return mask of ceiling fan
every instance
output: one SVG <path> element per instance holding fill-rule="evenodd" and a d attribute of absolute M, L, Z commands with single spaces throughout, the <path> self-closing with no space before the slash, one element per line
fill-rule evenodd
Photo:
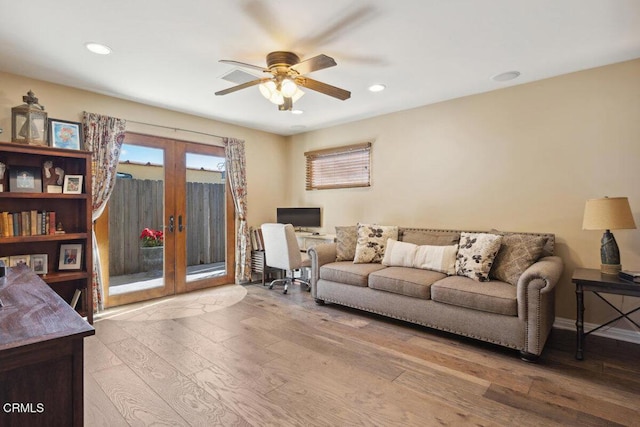
<path fill-rule="evenodd" d="M 337 65 L 334 59 L 323 54 L 301 61 L 295 53 L 283 51 L 276 51 L 268 54 L 266 58 L 267 68 L 230 60 L 220 60 L 220 62 L 271 74 L 272 76 L 251 81 L 214 93 L 218 95 L 224 95 L 253 86 L 258 85 L 263 96 L 278 106 L 279 111 L 292 111 L 293 102 L 298 100 L 304 93 L 299 87 L 303 87 L 343 100 L 349 99 L 352 94 L 348 91 L 307 77 L 303 75 Z"/>

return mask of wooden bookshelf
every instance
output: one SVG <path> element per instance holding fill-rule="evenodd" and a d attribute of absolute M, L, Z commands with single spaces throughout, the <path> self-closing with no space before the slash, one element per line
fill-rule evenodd
<path fill-rule="evenodd" d="M 43 234 L 46 230 L 41 225 L 38 233 L 27 235 L 16 235 L 2 226 L 3 234 L 0 238 L 0 258 L 23 255 L 47 254 L 47 274 L 41 274 L 41 278 L 69 304 L 77 288 L 83 293 L 76 308 L 80 315 L 86 317 L 89 323 L 93 324 L 93 294 L 91 286 L 93 264 L 92 255 L 92 242 L 91 153 L 87 151 L 62 149 L 43 146 L 28 145 L 13 143 L 0 143 L 0 162 L 7 166 L 3 177 L 0 181 L 4 190 L 0 194 L 0 212 L 16 213 L 29 212 L 55 212 L 55 224 L 48 224 L 55 229 L 57 223 L 62 223 L 65 234 Z M 46 161 L 52 161 L 54 166 L 62 168 L 66 175 L 83 175 L 82 194 L 45 193 L 43 166 Z M 11 191 L 10 174 L 13 168 L 38 168 L 41 172 L 41 179 L 35 192 L 21 192 Z M 64 244 L 80 244 L 82 248 L 80 268 L 72 270 L 59 270 L 60 248 Z"/>

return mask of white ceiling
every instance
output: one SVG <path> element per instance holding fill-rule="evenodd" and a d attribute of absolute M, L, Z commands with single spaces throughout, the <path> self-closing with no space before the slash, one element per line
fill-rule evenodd
<path fill-rule="evenodd" d="M 0 70 L 8 72 L 283 135 L 289 135 L 414 107 L 640 57 L 640 1 L 636 0 L 268 0 L 109 0 L 0 0 Z M 301 116 L 279 111 L 253 87 L 224 96 L 214 96 L 214 92 L 234 85 L 220 78 L 235 68 L 217 61 L 227 59 L 264 66 L 266 53 L 277 50 L 292 50 L 304 59 L 323 53 L 334 58 L 338 66 L 309 74 L 311 78 L 352 91 L 352 98 L 343 102 L 310 90 L 293 107 L 305 111 Z M 99 56 L 86 51 L 84 44 L 93 41 L 108 45 L 114 50 L 110 56 Z M 512 69 L 522 72 L 518 80 L 497 83 L 489 77 Z M 388 90 L 373 94 L 366 89 L 373 83 L 384 83 Z"/>

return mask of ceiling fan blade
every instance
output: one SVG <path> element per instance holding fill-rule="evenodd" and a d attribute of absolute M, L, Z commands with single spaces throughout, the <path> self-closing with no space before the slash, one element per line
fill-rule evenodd
<path fill-rule="evenodd" d="M 278 106 L 279 111 L 288 111 L 292 110 L 293 104 L 292 98 L 289 98 L 285 97 L 284 99 L 284 103 Z"/>
<path fill-rule="evenodd" d="M 296 83 L 307 88 L 333 97 L 341 100 L 345 100 L 350 98 L 351 92 L 340 88 L 305 77 L 296 78 Z"/>
<path fill-rule="evenodd" d="M 230 88 L 216 92 L 215 95 L 224 95 L 253 86 L 254 86 L 263 82 L 263 81 L 270 80 L 268 79 L 256 79 L 258 80 L 249 81 L 249 82 L 234 86 Z"/>
<path fill-rule="evenodd" d="M 331 67 L 337 65 L 334 59 L 326 55 L 323 54 L 310 58 L 292 66 L 290 68 L 296 71 L 301 74 L 306 74 L 315 71 Z"/>
<path fill-rule="evenodd" d="M 241 67 L 246 68 L 257 70 L 263 72 L 268 72 L 269 70 L 262 67 L 257 66 L 236 61 L 232 60 L 221 60 L 218 62 L 234 65 Z"/>

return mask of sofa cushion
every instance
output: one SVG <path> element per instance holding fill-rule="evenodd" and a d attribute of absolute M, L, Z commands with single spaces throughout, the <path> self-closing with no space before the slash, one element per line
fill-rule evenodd
<path fill-rule="evenodd" d="M 547 241 L 547 237 L 528 234 L 511 233 L 503 235 L 501 246 L 493 264 L 489 277 L 495 279 L 516 285 L 522 273 L 536 261 L 538 260 Z"/>
<path fill-rule="evenodd" d="M 501 244 L 502 236 L 485 233 L 472 233 L 462 232 L 456 262 L 456 271 L 457 275 L 465 276 L 480 282 L 489 281 L 489 274 L 494 260 L 499 250 Z"/>
<path fill-rule="evenodd" d="M 357 286 L 366 287 L 368 286 L 368 278 L 370 273 L 386 268 L 386 267 L 378 263 L 356 264 L 349 261 L 343 261 L 326 264 L 320 267 L 319 275 L 320 279 Z"/>
<path fill-rule="evenodd" d="M 402 229 L 402 236 L 401 240 L 404 242 L 411 243 L 418 245 L 447 246 L 457 244 L 460 239 L 460 233 L 451 231 L 424 230 L 408 229 Z"/>
<path fill-rule="evenodd" d="M 435 283 L 431 287 L 431 299 L 438 302 L 504 315 L 517 316 L 517 310 L 516 287 L 504 282 L 498 281 L 478 282 L 470 278 L 459 276 L 449 276 Z"/>
<path fill-rule="evenodd" d="M 352 261 L 355 257 L 355 253 L 357 241 L 357 226 L 335 226 L 336 234 L 336 250 L 337 254 L 336 261 Z"/>
<path fill-rule="evenodd" d="M 373 224 L 358 224 L 358 237 L 355 254 L 354 263 L 379 263 L 382 261 L 388 239 L 392 239 L 397 240 L 398 236 L 398 226 L 384 226 Z"/>
<path fill-rule="evenodd" d="M 430 288 L 433 283 L 445 277 L 445 274 L 429 270 L 425 270 L 403 267 L 391 267 L 373 272 L 369 275 L 369 287 L 375 289 L 428 300 L 430 297 Z"/>

